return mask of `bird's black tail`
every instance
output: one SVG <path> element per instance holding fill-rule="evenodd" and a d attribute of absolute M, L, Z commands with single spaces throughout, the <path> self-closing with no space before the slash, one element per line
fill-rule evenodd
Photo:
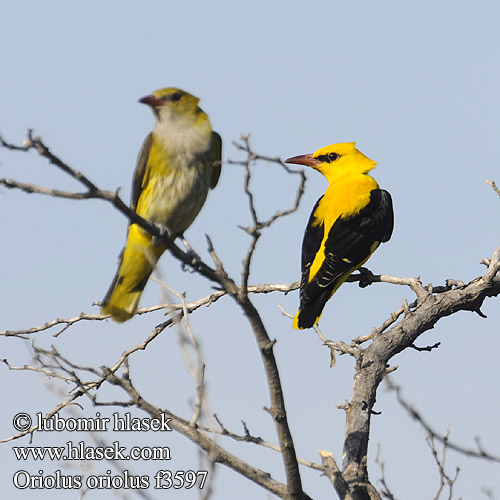
<path fill-rule="evenodd" d="M 313 327 L 320 319 L 324 306 L 333 293 L 328 288 L 313 301 L 308 303 L 301 303 L 298 311 L 293 320 L 293 327 L 296 329 L 305 329 Z"/>

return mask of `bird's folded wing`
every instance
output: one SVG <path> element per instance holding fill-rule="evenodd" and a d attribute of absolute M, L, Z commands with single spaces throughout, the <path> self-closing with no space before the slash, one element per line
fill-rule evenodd
<path fill-rule="evenodd" d="M 146 176 L 146 169 L 152 145 L 153 137 L 151 132 L 146 138 L 140 150 L 134 175 L 132 187 L 131 208 L 136 211 L 139 198 L 145 184 Z"/>

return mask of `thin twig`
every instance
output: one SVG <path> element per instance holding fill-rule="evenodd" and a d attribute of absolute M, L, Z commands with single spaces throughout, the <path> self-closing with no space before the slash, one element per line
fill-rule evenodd
<path fill-rule="evenodd" d="M 62 329 L 52 336 L 57 337 L 72 325 L 80 321 L 101 321 L 109 318 L 109 315 L 80 313 L 80 315 L 70 318 L 59 318 L 47 322 L 39 326 L 21 330 L 12 330 L 0 331 L 0 336 L 15 337 L 23 339 L 28 339 L 27 335 L 38 333 L 59 325 L 65 325 Z M 299 288 L 299 282 L 295 282 L 288 284 L 261 284 L 251 285 L 247 288 L 249 293 L 264 294 L 275 292 L 287 293 Z M 228 293 L 224 290 L 219 290 L 195 301 L 186 303 L 186 308 L 189 314 L 203 306 L 209 306 Z M 184 308 L 182 304 L 167 303 L 149 307 L 139 308 L 136 314 L 140 315 L 160 310 L 175 311 L 183 311 Z M 97 301 L 94 305 L 101 305 Z"/>
<path fill-rule="evenodd" d="M 244 184 L 243 189 L 248 199 L 249 209 L 252 221 L 252 225 L 248 227 L 240 227 L 248 233 L 252 238 L 248 248 L 247 253 L 243 261 L 241 288 L 240 292 L 243 297 L 247 292 L 248 282 L 250 271 L 250 264 L 263 228 L 267 228 L 280 218 L 294 213 L 298 208 L 305 189 L 306 176 L 303 170 L 297 171 L 289 169 L 279 158 L 270 158 L 256 155 L 251 148 L 249 140 L 249 135 L 241 135 L 241 143 L 234 143 L 236 147 L 247 154 L 246 159 L 238 162 L 232 161 L 228 163 L 243 165 L 245 171 Z M 277 163 L 285 168 L 288 173 L 300 174 L 301 181 L 297 189 L 295 200 L 293 206 L 286 210 L 279 210 L 264 222 L 260 221 L 258 216 L 253 193 L 250 188 L 250 183 L 252 175 L 251 170 L 251 165 L 257 160 L 262 160 Z"/>
<path fill-rule="evenodd" d="M 428 422 L 417 409 L 402 396 L 402 390 L 400 386 L 394 383 L 394 381 L 387 376 L 386 381 L 388 389 L 395 392 L 398 402 L 413 419 L 417 421 L 432 438 L 442 443 L 446 443 L 447 448 L 451 449 L 466 456 L 483 459 L 494 462 L 500 463 L 500 456 L 486 451 L 482 446 L 477 437 L 476 440 L 476 449 L 468 448 L 450 441 L 447 434 L 443 435 L 434 430 Z"/>
<path fill-rule="evenodd" d="M 492 187 L 499 197 L 500 197 L 500 189 L 496 186 L 495 182 L 490 180 L 486 180 L 487 183 Z"/>
<path fill-rule="evenodd" d="M 443 446 L 440 458 L 434 443 L 434 438 L 430 435 L 427 440 L 429 446 L 434 459 L 438 468 L 439 476 L 439 483 L 438 488 L 433 500 L 438 500 L 440 497 L 445 485 L 449 486 L 449 494 L 448 499 L 452 500 L 453 488 L 454 484 L 458 476 L 460 469 L 457 467 L 455 471 L 455 476 L 452 478 L 445 472 L 445 465 L 448 446 L 447 443 L 448 431 L 442 444 Z"/>
<path fill-rule="evenodd" d="M 246 423 L 242 421 L 242 423 L 244 430 L 244 435 L 237 434 L 227 429 L 223 424 L 217 414 L 212 415 L 219 426 L 219 429 L 217 429 L 201 426 L 198 427 L 199 429 L 212 434 L 217 434 L 234 440 L 238 442 L 246 442 L 258 445 L 270 449 L 279 453 L 282 451 L 280 447 L 269 442 L 258 436 L 252 435 L 248 429 Z M 319 464 L 299 458 L 297 458 L 298 463 L 314 470 L 323 471 L 323 467 Z"/>
<path fill-rule="evenodd" d="M 387 481 L 385 475 L 385 462 L 380 458 L 380 454 L 381 448 L 379 443 L 377 446 L 377 452 L 375 462 L 379 466 L 381 473 L 381 479 L 379 480 L 382 486 L 381 496 L 382 495 L 389 500 L 396 500 L 395 497 L 388 486 Z"/>
<path fill-rule="evenodd" d="M 154 280 L 159 282 L 163 288 L 167 290 L 170 294 L 174 295 L 181 301 L 182 309 L 183 326 L 188 334 L 189 341 L 194 351 L 196 359 L 196 367 L 194 367 L 186 350 L 182 350 L 189 370 L 191 375 L 196 381 L 197 385 L 193 416 L 190 421 L 190 425 L 197 426 L 198 421 L 202 414 L 202 410 L 204 406 L 206 392 L 205 391 L 205 364 L 202 358 L 200 347 L 191 327 L 189 319 L 189 313 L 184 294 L 178 292 L 159 280 Z M 181 329 L 179 329 L 181 344 L 185 344 L 185 332 Z"/>

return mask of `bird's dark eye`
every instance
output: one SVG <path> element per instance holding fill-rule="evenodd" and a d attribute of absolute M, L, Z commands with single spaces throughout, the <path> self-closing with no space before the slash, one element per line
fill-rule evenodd
<path fill-rule="evenodd" d="M 322 162 L 325 162 L 330 163 L 335 161 L 341 157 L 341 155 L 337 153 L 333 152 L 332 153 L 320 155 L 316 157 L 316 159 Z"/>

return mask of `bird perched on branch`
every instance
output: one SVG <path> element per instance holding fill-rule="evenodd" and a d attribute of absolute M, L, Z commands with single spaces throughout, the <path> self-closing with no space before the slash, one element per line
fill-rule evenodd
<path fill-rule="evenodd" d="M 198 105 L 199 99 L 185 91 L 175 88 L 164 88 L 138 100 L 152 108 L 156 121 L 153 131 L 147 136 L 139 154 L 133 181 L 131 206 L 141 217 L 165 227 L 171 239 L 182 235 L 194 220 L 205 202 L 209 189 L 215 187 L 220 175 L 222 142 L 220 136 L 213 131 L 208 117 Z M 136 224 L 130 224 L 125 247 L 122 252 L 118 270 L 102 303 L 101 313 L 111 315 L 114 320 L 121 322 L 128 320 L 136 312 L 141 294 L 158 260 L 166 248 L 164 244 L 155 244 L 151 235 Z"/>
<path fill-rule="evenodd" d="M 300 290 L 300 307 L 292 322 L 295 329 L 309 328 L 317 324 L 326 303 L 351 273 L 361 267 L 382 242 L 386 242 L 390 239 L 393 228 L 393 210 L 391 196 L 386 190 L 380 189 L 377 182 L 367 173 L 377 165 L 355 148 L 355 142 L 328 145 L 312 154 L 301 155 L 286 159 L 287 163 L 306 165 L 322 173 L 328 180 L 329 186 L 325 193 L 315 204 L 305 231 L 302 248 L 302 272 Z"/>

